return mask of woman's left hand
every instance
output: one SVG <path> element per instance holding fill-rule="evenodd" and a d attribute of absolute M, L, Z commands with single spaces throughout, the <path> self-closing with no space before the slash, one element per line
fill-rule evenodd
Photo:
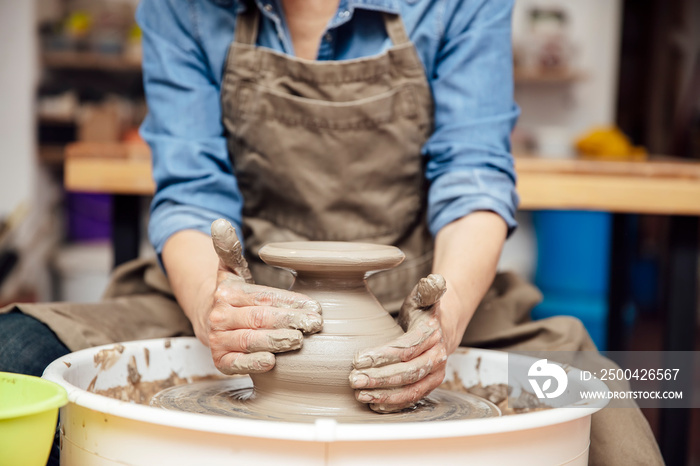
<path fill-rule="evenodd" d="M 447 357 L 448 353 L 439 320 L 440 300 L 446 290 L 445 278 L 438 274 L 432 274 L 425 278 L 421 279 L 404 302 L 399 315 L 399 323 L 406 333 L 393 341 L 382 346 L 362 351 L 356 355 L 349 378 L 351 387 L 355 389 L 355 394 L 358 401 L 369 404 L 371 409 L 380 413 L 396 412 L 413 406 L 443 382 Z"/>

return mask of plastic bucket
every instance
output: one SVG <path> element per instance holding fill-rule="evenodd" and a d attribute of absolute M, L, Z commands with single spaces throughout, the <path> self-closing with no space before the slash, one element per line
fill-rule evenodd
<path fill-rule="evenodd" d="M 58 409 L 66 404 L 68 400 L 66 390 L 58 384 L 36 377 L 14 373 L 0 372 L 0 465 L 45 465 L 49 456 L 55 433 Z"/>

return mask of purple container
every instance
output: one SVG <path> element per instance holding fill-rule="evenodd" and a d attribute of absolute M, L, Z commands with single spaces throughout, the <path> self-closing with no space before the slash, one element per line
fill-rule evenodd
<path fill-rule="evenodd" d="M 67 192 L 65 199 L 67 222 L 67 240 L 75 242 L 79 242 L 109 240 L 111 236 L 112 196 L 107 194 L 99 194 Z"/>

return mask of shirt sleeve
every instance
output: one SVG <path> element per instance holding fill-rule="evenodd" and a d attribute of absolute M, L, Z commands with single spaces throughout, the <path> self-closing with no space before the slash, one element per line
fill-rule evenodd
<path fill-rule="evenodd" d="M 429 77 L 435 101 L 435 130 L 424 147 L 424 153 L 427 157 L 426 176 L 430 184 L 428 196 L 428 222 L 433 236 L 446 225 L 474 211 L 494 211 L 506 221 L 510 235 L 516 226 L 514 215 L 519 201 L 515 188 L 516 180 L 510 148 L 510 134 L 519 113 L 513 99 L 513 81 L 511 31 L 512 0 L 482 0 L 478 2 L 458 0 L 452 16 L 446 19 L 441 45 L 437 55 L 433 76 Z"/>
<path fill-rule="evenodd" d="M 143 70 L 145 91 L 149 112 L 141 127 L 141 134 L 151 147 L 156 192 L 151 205 L 149 225 L 149 238 L 159 256 L 167 239 L 179 230 L 194 229 L 210 234 L 210 224 L 218 218 L 228 219 L 240 232 L 242 199 L 229 157 L 222 123 L 219 87 L 201 48 L 197 33 L 192 3 L 178 0 L 145 0 L 140 3 L 136 16 L 143 33 Z"/>

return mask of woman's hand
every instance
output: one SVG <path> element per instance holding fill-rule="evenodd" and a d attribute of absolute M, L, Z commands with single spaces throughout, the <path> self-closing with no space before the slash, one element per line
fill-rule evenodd
<path fill-rule="evenodd" d="M 413 406 L 424 397 L 441 384 L 444 378 L 447 352 L 439 319 L 440 299 L 446 290 L 445 280 L 441 275 L 432 274 L 425 278 L 421 279 L 404 302 L 399 315 L 399 323 L 406 333 L 402 336 L 386 345 L 360 352 L 353 361 L 354 368 L 349 377 L 351 387 L 356 389 L 356 397 L 358 401 L 369 404 L 370 408 L 377 412 L 384 413 L 396 412 Z"/>
<path fill-rule="evenodd" d="M 216 368 L 226 375 L 266 372 L 275 367 L 275 353 L 300 349 L 303 343 L 303 333 L 316 333 L 322 329 L 321 304 L 304 295 L 288 291 L 254 284 L 252 277 L 242 253 L 242 247 L 231 224 L 220 218 L 211 225 L 212 240 L 219 259 L 216 286 L 207 315 L 203 323 L 208 333 L 208 342 Z"/>

